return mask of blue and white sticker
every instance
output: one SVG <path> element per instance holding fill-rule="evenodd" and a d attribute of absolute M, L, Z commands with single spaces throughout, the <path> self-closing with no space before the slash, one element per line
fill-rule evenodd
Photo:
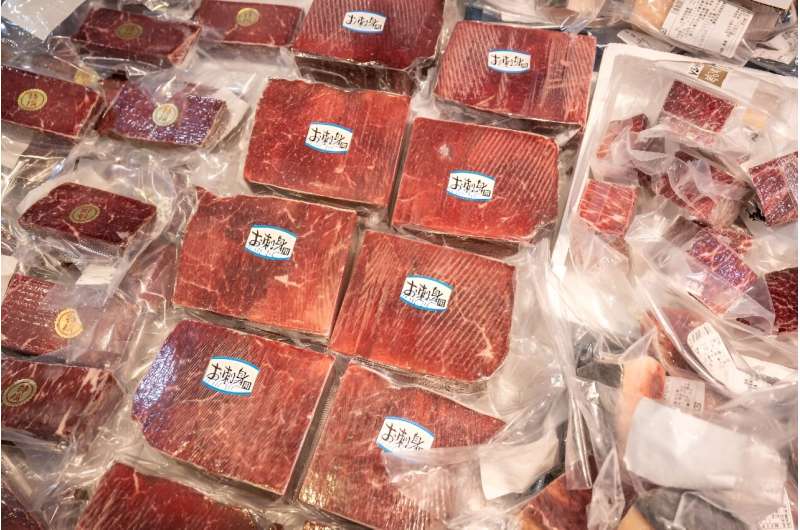
<path fill-rule="evenodd" d="M 211 357 L 204 374 L 202 382 L 208 388 L 221 393 L 233 395 L 248 396 L 252 394 L 260 369 L 248 361 L 231 357 Z"/>
<path fill-rule="evenodd" d="M 391 416 L 385 418 L 379 433 L 375 441 L 378 446 L 383 450 L 388 452 L 403 451 L 420 451 L 432 448 L 435 437 L 431 431 L 419 424 L 410 420 L 404 418 Z"/>
<path fill-rule="evenodd" d="M 493 177 L 479 172 L 464 170 L 456 170 L 450 172 L 448 181 L 447 194 L 456 198 L 467 201 L 484 202 L 491 200 L 493 196 L 495 181 Z"/>
<path fill-rule="evenodd" d="M 348 30 L 359 33 L 378 34 L 383 32 L 387 20 L 386 16 L 378 13 L 366 11 L 348 11 L 345 15 L 341 26 Z"/>
<path fill-rule="evenodd" d="M 250 253 L 261 258 L 276 261 L 286 261 L 291 259 L 297 238 L 295 234 L 286 229 L 270 225 L 252 225 L 245 244 L 245 250 Z"/>
<path fill-rule="evenodd" d="M 305 145 L 310 148 L 324 153 L 333 154 L 346 154 L 349 150 L 353 134 L 352 130 L 337 124 L 324 122 L 312 122 L 309 127 L 305 141 Z"/>
<path fill-rule="evenodd" d="M 521 73 L 528 72 L 531 68 L 531 55 L 526 53 L 513 50 L 501 49 L 489 50 L 487 62 L 488 67 L 493 70 L 503 73 Z"/>
<path fill-rule="evenodd" d="M 418 275 L 408 275 L 405 280 L 400 295 L 400 299 L 405 303 L 417 309 L 435 312 L 443 312 L 447 309 L 454 288 L 446 282 L 426 276 Z"/>

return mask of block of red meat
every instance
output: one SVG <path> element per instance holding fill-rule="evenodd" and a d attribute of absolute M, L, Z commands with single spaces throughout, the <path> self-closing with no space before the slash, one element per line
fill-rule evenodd
<path fill-rule="evenodd" d="M 798 323 L 798 308 L 797 297 L 798 269 L 795 267 L 771 272 L 766 274 L 765 278 L 775 314 L 775 323 L 774 328 L 777 333 L 797 332 Z"/>
<path fill-rule="evenodd" d="M 292 42 L 303 14 L 302 8 L 289 6 L 247 2 L 236 2 L 224 0 L 204 0 L 194 15 L 194 21 L 205 28 L 204 39 L 228 44 L 275 47 L 288 46 Z"/>
<path fill-rule="evenodd" d="M 611 153 L 611 148 L 613 144 L 621 139 L 623 134 L 638 133 L 647 128 L 648 124 L 648 117 L 644 114 L 639 114 L 626 119 L 613 121 L 609 122 L 602 140 L 595 153 L 595 158 L 606 161 Z"/>
<path fill-rule="evenodd" d="M 6 530 L 44 530 L 44 527 L 37 516 L 24 506 L 15 493 L 14 493 L 3 480 L 2 487 L 2 506 L 0 513 L 2 527 Z"/>
<path fill-rule="evenodd" d="M 749 171 L 760 202 L 762 211 L 769 226 L 776 226 L 796 221 L 798 216 L 797 194 L 798 178 L 798 168 L 797 163 L 798 153 L 794 152 L 753 167 Z"/>
<path fill-rule="evenodd" d="M 628 229 L 635 213 L 637 194 L 637 187 L 599 181 L 591 178 L 587 183 L 582 197 L 578 206 L 578 214 L 581 220 L 599 234 L 613 238 L 620 238 L 624 236 Z"/>
<path fill-rule="evenodd" d="M 596 42 L 594 37 L 531 28 L 471 21 L 460 21 L 456 26 L 450 38 L 442 58 L 435 87 L 435 95 L 440 99 L 482 111 L 519 118 L 569 124 L 583 124 L 586 118 Z"/>
<path fill-rule="evenodd" d="M 192 49 L 200 34 L 201 26 L 191 23 L 152 17 L 125 11 L 120 11 L 104 8 L 96 8 L 91 10 L 76 33 L 72 36 L 72 40 L 81 45 L 94 57 L 123 59 L 140 62 L 159 67 L 167 67 L 181 65 Z"/>
<path fill-rule="evenodd" d="M 153 205 L 103 190 L 74 183 L 66 183 L 58 186 L 28 208 L 18 220 L 19 225 L 24 229 L 36 234 L 74 242 L 94 252 L 109 255 L 119 255 L 146 227 L 155 218 L 156 209 Z"/>
<path fill-rule="evenodd" d="M 4 358 L 2 362 L 2 425 L 4 429 L 12 429 L 46 441 L 59 442 L 77 441 L 83 443 L 90 441 L 100 427 L 109 417 L 122 397 L 122 392 L 110 371 L 100 369 Z"/>
<path fill-rule="evenodd" d="M 553 140 L 535 134 L 484 126 L 420 118 L 415 120 L 391 222 L 396 226 L 406 226 L 439 233 L 516 242 L 530 240 L 539 228 L 554 223 L 558 206 L 558 147 Z"/>
<path fill-rule="evenodd" d="M 408 371 L 468 383 L 477 382 L 492 375 L 507 356 L 515 289 L 514 268 L 502 262 L 458 250 L 387 234 L 369 231 L 365 234 L 329 346 L 337 352 Z"/>
<path fill-rule="evenodd" d="M 240 481 L 280 494 L 284 493 L 333 363 L 331 356 L 209 324 L 186 320 L 178 324 L 161 347 L 148 372 L 140 383 L 133 399 L 133 417 L 141 425 L 144 436 L 150 445 L 172 457 L 213 474 Z"/>
<path fill-rule="evenodd" d="M 271 81 L 264 92 L 258 107 L 244 168 L 244 176 L 247 181 L 290 191 L 388 208 L 401 147 L 409 105 L 409 97 L 368 90 L 345 91 L 321 84 L 277 79 Z"/>
<path fill-rule="evenodd" d="M 526 504 L 520 515 L 520 530 L 585 530 L 588 526 L 588 509 L 592 496 L 591 490 L 567 490 L 566 475 L 561 475 L 535 495 L 531 501 Z"/>
<path fill-rule="evenodd" d="M 649 140 L 639 139 L 638 133 L 646 129 L 649 123 L 647 116 L 642 113 L 629 118 L 609 122 L 603 137 L 595 152 L 594 158 L 591 163 L 591 170 L 594 177 L 601 180 L 619 180 L 626 181 L 634 178 L 644 185 L 649 181 L 649 177 L 641 171 L 634 168 L 626 149 L 648 150 L 653 142 Z"/>
<path fill-rule="evenodd" d="M 382 456 L 383 451 L 407 450 L 477 445 L 487 441 L 503 427 L 502 421 L 475 412 L 436 394 L 414 387 L 398 387 L 380 375 L 356 365 L 350 365 L 342 378 L 299 492 L 300 501 L 372 528 L 403 530 L 441 527 L 442 522 L 407 498 L 389 481 Z M 442 498 L 444 512 L 448 509 L 447 500 Z"/>
<path fill-rule="evenodd" d="M 82 85 L 55 78 L 29 72 L 15 68 L 3 66 L 2 71 L 3 82 L 1 92 L 2 106 L 0 110 L 2 121 L 68 138 L 80 137 L 101 107 L 102 99 L 99 93 Z"/>
<path fill-rule="evenodd" d="M 184 235 L 173 298 L 175 304 L 214 312 L 243 319 L 264 327 L 292 330 L 327 337 L 330 333 L 346 264 L 356 227 L 357 215 L 353 211 L 275 197 L 249 196 L 217 197 L 202 189 L 198 191 L 198 206 Z"/>
<path fill-rule="evenodd" d="M 658 121 L 683 140 L 702 145 L 713 145 L 717 134 L 722 130 L 733 112 L 735 104 L 726 99 L 679 81 L 674 81 L 664 101 Z"/>
<path fill-rule="evenodd" d="M 366 3 L 360 0 L 315 0 L 309 9 L 293 47 L 297 63 L 304 75 L 309 75 L 319 80 L 346 86 L 389 90 L 402 93 L 410 93 L 414 90 L 416 74 L 433 62 L 443 21 L 444 0 L 371 0 Z"/>
<path fill-rule="evenodd" d="M 201 530 L 254 530 L 258 529 L 251 515 L 241 509 L 214 501 L 196 490 L 164 478 L 144 474 L 122 463 L 114 463 L 101 479 L 77 525 L 76 530 Z"/>

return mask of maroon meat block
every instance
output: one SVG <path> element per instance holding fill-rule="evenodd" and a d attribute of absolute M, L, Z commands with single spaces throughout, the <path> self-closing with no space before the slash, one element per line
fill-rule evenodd
<path fill-rule="evenodd" d="M 218 197 L 202 189 L 198 191 L 198 207 L 188 226 L 180 253 L 173 303 L 244 319 L 265 327 L 291 330 L 327 337 L 330 333 L 347 260 L 356 226 L 357 216 L 353 211 L 280 198 L 247 196 Z"/>
<path fill-rule="evenodd" d="M 684 140 L 702 145 L 714 145 L 716 134 L 722 130 L 732 113 L 735 106 L 733 102 L 694 87 L 680 81 L 674 80 L 664 102 L 657 122 L 665 126 Z"/>
<path fill-rule="evenodd" d="M 109 417 L 122 397 L 122 392 L 110 371 L 100 369 L 4 358 L 2 362 L 2 425 L 4 429 L 12 429 L 46 441 L 87 443 L 94 437 L 98 429 Z"/>
<path fill-rule="evenodd" d="M 250 484 L 280 494 L 284 493 L 333 363 L 331 356 L 201 322 L 182 321 L 175 328 L 162 346 L 148 372 L 140 383 L 133 399 L 133 417 L 139 422 L 150 445 L 174 458 L 192 464 L 205 471 Z"/>
<path fill-rule="evenodd" d="M 2 506 L 0 513 L 2 527 L 6 530 L 44 530 L 44 527 L 37 516 L 32 513 L 19 499 L 11 489 L 7 485 L 5 481 L 2 482 Z"/>
<path fill-rule="evenodd" d="M 217 502 L 189 487 L 170 480 L 141 473 L 124 464 L 114 463 L 102 478 L 88 505 L 82 514 L 76 528 L 80 530 L 207 530 L 256 530 L 257 526 L 250 515 L 243 510 Z"/>
<path fill-rule="evenodd" d="M 1 110 L 2 121 L 72 139 L 81 136 L 101 107 L 102 99 L 99 93 L 82 85 L 10 67 L 3 66 L 2 71 Z"/>
<path fill-rule="evenodd" d="M 529 241 L 540 227 L 555 223 L 558 206 L 558 146 L 550 139 L 533 134 L 491 127 L 419 118 L 415 120 L 392 218 L 394 226 L 406 226 L 439 233 L 516 242 Z"/>
<path fill-rule="evenodd" d="M 276 79 L 270 82 L 263 94 L 257 110 L 243 174 L 247 181 L 290 191 L 388 208 L 409 106 L 409 98 L 376 91 L 346 91 L 319 84 Z"/>
<path fill-rule="evenodd" d="M 482 415 L 436 394 L 414 387 L 397 387 L 381 376 L 362 367 L 350 364 L 343 377 L 299 492 L 299 498 L 302 502 L 370 527 L 388 530 L 439 528 L 443 524 L 407 498 L 389 481 L 382 456 L 383 451 L 469 446 L 486 442 L 503 427 L 503 423 L 493 418 Z"/>
<path fill-rule="evenodd" d="M 766 274 L 765 278 L 775 314 L 775 323 L 774 328 L 777 333 L 783 333 L 796 332 L 798 325 L 798 305 L 797 300 L 798 268 L 794 267 L 772 272 Z"/>
<path fill-rule="evenodd" d="M 109 255 L 120 255 L 136 236 L 155 218 L 156 209 L 153 205 L 106 191 L 74 183 L 65 183 L 53 189 L 27 209 L 17 222 L 22 228 L 36 234 L 74 242 L 93 251 Z"/>
<path fill-rule="evenodd" d="M 635 213 L 636 207 L 637 187 L 598 181 L 594 179 L 589 179 L 578 207 L 579 217 L 597 233 L 612 238 L 623 238 L 628 229 Z"/>
<path fill-rule="evenodd" d="M 566 475 L 561 475 L 534 496 L 532 500 L 524 507 L 520 517 L 520 530 L 583 530 L 588 528 L 588 509 L 592 496 L 592 490 L 567 490 Z"/>
<path fill-rule="evenodd" d="M 435 87 L 435 95 L 440 99 L 482 111 L 525 119 L 570 124 L 583 124 L 586 118 L 591 78 L 595 55 L 596 39 L 590 36 L 579 36 L 555 31 L 469 21 L 460 21 L 455 27 L 442 58 Z"/>
<path fill-rule="evenodd" d="M 298 65 L 303 73 L 324 81 L 364 88 L 387 89 L 402 93 L 409 93 L 413 90 L 417 71 L 433 62 L 443 21 L 444 0 L 371 0 L 367 3 L 360 0 L 314 0 L 293 46 Z"/>
<path fill-rule="evenodd" d="M 640 139 L 638 134 L 648 127 L 649 122 L 646 114 L 640 114 L 621 120 L 610 121 L 591 162 L 591 172 L 594 177 L 600 180 L 628 181 L 636 179 L 643 185 L 649 184 L 649 176 L 634 167 L 627 152 L 627 148 L 643 151 L 649 150 L 654 141 L 646 139 Z"/>
<path fill-rule="evenodd" d="M 767 224 L 771 226 L 781 225 L 796 221 L 798 217 L 797 194 L 798 165 L 797 167 L 798 152 L 790 154 L 771 160 L 750 169 L 749 173 L 757 193 Z"/>
<path fill-rule="evenodd" d="M 501 262 L 462 251 L 382 233 L 369 231 L 365 234 L 329 347 L 338 352 L 408 371 L 468 383 L 477 382 L 492 375 L 504 360 L 508 352 L 515 288 L 514 267 Z"/>
<path fill-rule="evenodd" d="M 609 122 L 602 140 L 595 153 L 596 158 L 600 160 L 607 160 L 609 156 L 612 145 L 621 139 L 623 134 L 628 133 L 639 133 L 648 127 L 648 117 L 644 114 L 639 114 L 623 120 L 618 120 Z"/>
<path fill-rule="evenodd" d="M 123 59 L 140 62 L 159 67 L 177 66 L 183 62 L 193 47 L 200 34 L 201 26 L 191 23 L 167 20 L 138 14 L 127 11 L 119 11 L 103 8 L 95 8 L 89 13 L 77 32 L 72 36 L 72 40 L 85 47 L 88 52 L 97 57 Z"/>
<path fill-rule="evenodd" d="M 228 44 L 275 47 L 287 46 L 291 44 L 303 13 L 302 9 L 290 6 L 245 2 L 235 2 L 224 0 L 204 0 L 194 15 L 194 21 L 206 28 L 204 39 Z"/>

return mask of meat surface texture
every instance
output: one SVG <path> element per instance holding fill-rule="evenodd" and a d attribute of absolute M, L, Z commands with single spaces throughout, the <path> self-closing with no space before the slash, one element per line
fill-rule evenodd
<path fill-rule="evenodd" d="M 435 95 L 440 99 L 483 111 L 520 118 L 570 124 L 583 124 L 586 118 L 592 69 L 594 64 L 596 41 L 592 36 L 576 36 L 555 31 L 469 21 L 461 21 L 455 27 L 442 58 L 435 87 Z"/>
<path fill-rule="evenodd" d="M 347 260 L 356 226 L 357 215 L 352 211 L 274 197 L 236 196 L 232 197 L 219 197 L 199 188 L 197 209 L 190 221 L 183 240 L 173 298 L 175 304 L 244 319 L 261 326 L 291 330 L 327 337 L 330 333 Z"/>
<path fill-rule="evenodd" d="M 86 443 L 92 439 L 99 428 L 111 414 L 122 396 L 122 392 L 110 372 L 102 369 L 42 363 L 6 358 L 2 362 L 2 425 L 4 429 L 13 429 L 46 441 Z"/>
<path fill-rule="evenodd" d="M 386 420 L 395 421 L 395 427 L 412 422 L 433 436 L 431 447 L 459 447 L 485 443 L 504 426 L 500 421 L 465 408 L 443 397 L 415 387 L 398 388 L 381 376 L 357 365 L 350 365 L 343 377 L 299 492 L 299 498 L 302 502 L 370 527 L 388 530 L 416 530 L 441 527 L 430 513 L 422 509 L 390 483 L 383 461 L 383 449 L 378 445 L 379 435 L 385 444 L 387 438 L 395 439 L 400 432 L 387 429 Z"/>
<path fill-rule="evenodd" d="M 388 205 L 400 152 L 409 104 L 409 97 L 369 90 L 344 91 L 321 84 L 276 79 L 270 82 L 263 94 L 257 110 L 244 169 L 244 177 L 248 181 L 294 192 L 365 204 L 384 208 Z"/>
<path fill-rule="evenodd" d="M 1 94 L 2 106 L 0 110 L 3 121 L 43 132 L 57 135 L 72 139 L 81 136 L 102 105 L 102 100 L 99 94 L 93 90 L 79 84 L 41 75 L 10 67 L 2 66 L 3 80 Z"/>
<path fill-rule="evenodd" d="M 608 160 L 613 144 L 621 139 L 623 134 L 628 133 L 639 133 L 648 127 L 648 117 L 644 114 L 639 114 L 623 120 L 618 120 L 609 122 L 602 140 L 595 153 L 596 158 L 602 160 Z"/>
<path fill-rule="evenodd" d="M 578 213 L 580 218 L 599 234 L 613 238 L 620 238 L 624 236 L 628 229 L 635 213 L 637 193 L 636 187 L 617 184 L 590 179 L 587 184 L 578 207 Z"/>
<path fill-rule="evenodd" d="M 591 490 L 567 490 L 566 475 L 561 475 L 549 484 L 534 497 L 524 508 L 520 516 L 521 530 L 582 530 L 587 528 L 588 522 L 587 512 L 591 497 Z"/>
<path fill-rule="evenodd" d="M 518 242 L 531 240 L 539 228 L 555 222 L 558 206 L 558 146 L 551 139 L 528 133 L 490 127 L 420 118 L 415 120 L 392 218 L 394 226 L 408 226 L 428 231 L 471 237 Z"/>
<path fill-rule="evenodd" d="M 115 463 L 103 476 L 88 505 L 82 514 L 77 525 L 77 530 L 206 530 L 256 530 L 256 526 L 251 516 L 243 510 L 216 502 L 190 487 L 159 477 L 143 474 L 124 464 Z"/>
<path fill-rule="evenodd" d="M 204 0 L 194 16 L 194 20 L 205 28 L 204 39 L 228 44 L 279 47 L 291 44 L 303 14 L 302 9 L 290 6 L 243 2 L 234 2 L 222 0 Z"/>
<path fill-rule="evenodd" d="M 715 141 L 715 135 L 723 129 L 734 109 L 734 104 L 728 100 L 678 81 L 674 81 L 665 99 L 658 121 L 683 139 L 702 145 L 712 145 Z"/>
<path fill-rule="evenodd" d="M 176 66 L 181 64 L 192 49 L 200 34 L 200 26 L 191 23 L 166 20 L 125 11 L 120 11 L 104 8 L 98 8 L 91 10 L 77 32 L 72 36 L 72 40 L 84 46 L 93 56 L 132 60 L 160 67 Z"/>
<path fill-rule="evenodd" d="M 284 493 L 333 363 L 333 357 L 267 339 L 196 321 L 183 321 L 178 324 L 162 346 L 148 372 L 140 383 L 133 399 L 133 417 L 139 422 L 150 445 L 174 458 L 194 465 L 210 473 L 245 482 L 279 494 Z M 256 370 L 248 370 L 244 362 Z"/>
<path fill-rule="evenodd" d="M 767 224 L 771 226 L 781 225 L 796 221 L 798 217 L 797 191 L 798 168 L 797 163 L 798 153 L 794 152 L 751 168 L 749 172 L 758 196 Z"/>
<path fill-rule="evenodd" d="M 491 376 L 504 360 L 508 352 L 515 288 L 514 267 L 501 262 L 462 251 L 382 233 L 369 231 L 364 237 L 329 347 L 338 352 L 411 372 L 444 378 L 464 383 L 476 382 Z"/>
<path fill-rule="evenodd" d="M 18 498 L 3 481 L 2 486 L 2 507 L 0 510 L 2 521 L 2 527 L 6 530 L 44 530 L 44 527 L 35 515 L 24 506 Z"/>
<path fill-rule="evenodd" d="M 798 306 L 797 299 L 798 277 L 798 269 L 795 267 L 772 272 L 766 274 L 765 278 L 775 314 L 775 331 L 778 333 L 796 332 L 798 324 Z"/>

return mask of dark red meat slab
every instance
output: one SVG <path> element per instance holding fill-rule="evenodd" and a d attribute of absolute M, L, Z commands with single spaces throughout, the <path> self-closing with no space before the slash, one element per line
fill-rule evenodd
<path fill-rule="evenodd" d="M 81 135 L 102 104 L 101 96 L 93 90 L 82 85 L 9 67 L 2 66 L 2 106 L 0 110 L 3 121 L 69 138 L 76 138 Z"/>
<path fill-rule="evenodd" d="M 191 23 L 165 20 L 143 15 L 103 8 L 96 8 L 89 13 L 79 29 L 71 38 L 79 44 L 84 45 L 91 54 L 97 56 L 131 60 L 162 67 L 176 66 L 182 63 L 192 48 L 200 34 L 200 26 Z"/>
<path fill-rule="evenodd" d="M 637 191 L 636 187 L 589 179 L 578 207 L 579 217 L 599 234 L 615 238 L 623 237 L 627 231 L 634 216 L 636 207 Z"/>
<path fill-rule="evenodd" d="M 766 274 L 765 278 L 772 302 L 775 313 L 775 329 L 777 333 L 797 332 L 798 322 L 798 308 L 797 297 L 798 269 L 795 267 L 771 272 Z"/>
<path fill-rule="evenodd" d="M 749 172 L 758 196 L 767 224 L 771 226 L 781 225 L 796 221 L 798 216 L 797 193 L 798 168 L 797 163 L 798 154 L 795 152 L 772 160 L 751 168 Z"/>
<path fill-rule="evenodd" d="M 173 303 L 240 318 L 265 326 L 299 331 L 316 335 L 328 336 L 332 327 L 334 314 L 357 219 L 356 212 L 281 198 L 248 196 L 218 197 L 204 190 L 199 190 L 198 207 L 187 228 L 180 254 Z M 271 225 L 292 232 L 298 237 L 290 260 L 264 259 L 245 250 L 252 225 Z"/>
<path fill-rule="evenodd" d="M 591 490 L 567 490 L 566 475 L 561 475 L 543 489 L 524 507 L 520 517 L 521 530 L 585 530 L 588 526 L 588 508 L 592 494 Z"/>
<path fill-rule="evenodd" d="M 133 417 L 141 424 L 144 435 L 150 445 L 174 458 L 194 465 L 210 473 L 245 482 L 279 494 L 284 493 L 333 362 L 330 356 L 213 325 L 194 321 L 182 321 L 175 328 L 162 346 L 148 372 L 140 383 L 133 399 Z M 256 366 L 259 370 L 247 396 L 225 394 L 201 384 L 213 357 L 236 358 Z"/>
<path fill-rule="evenodd" d="M 143 474 L 124 464 L 115 463 L 104 475 L 77 525 L 78 530 L 253 530 L 257 528 L 251 516 L 243 510 L 216 502 L 190 487 L 162 478 Z"/>
<path fill-rule="evenodd" d="M 47 441 L 64 442 L 75 440 L 82 442 L 91 440 L 99 428 L 111 414 L 122 396 L 122 392 L 110 372 L 102 369 L 35 362 L 4 357 L 2 361 L 2 425 L 4 429 L 13 429 Z"/>
<path fill-rule="evenodd" d="M 683 138 L 704 145 L 710 145 L 714 143 L 715 133 L 719 133 L 727 122 L 734 108 L 734 103 L 705 91 L 695 88 L 680 81 L 674 81 L 664 102 L 658 121 Z"/>
<path fill-rule="evenodd" d="M 420 424 L 434 435 L 432 448 L 469 446 L 484 443 L 502 428 L 503 423 L 493 418 L 479 414 L 443 397 L 415 387 L 399 388 L 379 375 L 361 367 L 350 364 L 343 377 L 299 493 L 299 499 L 303 502 L 373 528 L 400 530 L 431 528 L 442 526 L 428 512 L 421 509 L 390 483 L 383 461 L 382 450 L 376 442 L 386 417 L 402 418 Z"/>
<path fill-rule="evenodd" d="M 484 126 L 419 118 L 415 120 L 392 220 L 395 226 L 407 226 L 448 234 L 509 241 L 529 241 L 538 229 L 555 221 L 558 204 L 558 146 L 550 139 L 529 133 Z M 451 181 L 450 174 L 454 171 L 478 172 L 494 179 L 494 187 L 489 200 L 465 200 L 450 193 L 450 188 L 460 186 L 460 179 Z"/>
<path fill-rule="evenodd" d="M 470 383 L 491 376 L 507 356 L 515 289 L 514 268 L 504 263 L 462 251 L 382 233 L 369 231 L 364 237 L 330 344 L 335 351 L 408 371 Z M 428 277 L 452 286 L 452 294 L 445 311 L 431 311 L 414 307 L 401 298 L 401 293 L 408 287 L 406 279 L 410 275 Z"/>
<path fill-rule="evenodd" d="M 2 520 L 1 525 L 4 530 L 44 530 L 44 527 L 36 516 L 27 509 L 16 496 L 3 481 L 2 486 L 2 507 L 0 510 Z"/>
<path fill-rule="evenodd" d="M 257 110 L 243 175 L 247 181 L 296 192 L 384 207 L 388 207 L 409 107 L 409 98 L 378 91 L 346 91 L 320 84 L 276 79 L 271 81 L 263 94 Z M 305 141 L 313 123 L 334 124 L 353 131 L 347 153 L 327 153 L 308 146 Z"/>
<path fill-rule="evenodd" d="M 291 44 L 303 13 L 302 9 L 290 6 L 243 2 L 234 2 L 222 0 L 204 0 L 199 9 L 195 12 L 194 21 L 202 25 L 207 31 L 204 35 L 208 40 L 233 44 L 279 47 Z"/>
<path fill-rule="evenodd" d="M 18 220 L 20 226 L 29 231 L 42 235 L 72 241 L 105 254 L 120 254 L 130 242 L 156 216 L 156 208 L 152 205 L 124 196 L 74 183 L 65 183 L 54 188 L 44 197 L 35 202 Z"/>
<path fill-rule="evenodd" d="M 434 93 L 441 99 L 484 111 L 521 118 L 571 124 L 583 124 L 586 117 L 591 77 L 595 56 L 596 40 L 590 36 L 576 36 L 562 32 L 469 21 L 461 21 L 456 26 L 442 58 Z M 530 55 L 530 70 L 518 73 L 505 73 L 488 68 L 489 53 L 494 50 L 510 50 Z"/>

